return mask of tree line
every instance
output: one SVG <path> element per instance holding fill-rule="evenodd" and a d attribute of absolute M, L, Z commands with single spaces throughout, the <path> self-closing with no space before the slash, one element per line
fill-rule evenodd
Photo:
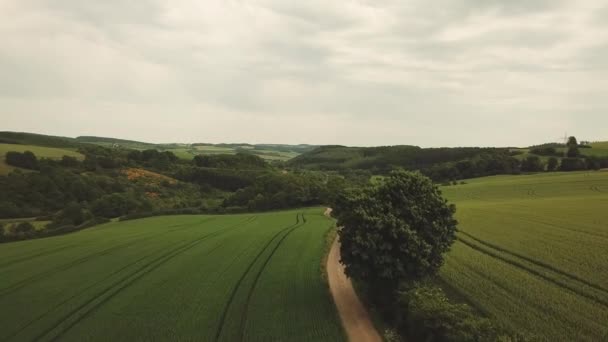
<path fill-rule="evenodd" d="M 5 157 L 7 163 L 20 168 L 0 178 L 0 218 L 37 218 L 43 221 L 51 221 L 44 233 L 72 231 L 91 222 L 118 217 L 138 217 L 154 215 L 161 213 L 215 213 L 269 210 L 316 205 L 329 202 L 331 197 L 343 184 L 345 177 L 324 175 L 312 172 L 296 172 L 286 173 L 273 167 L 257 156 L 248 154 L 198 156 L 191 160 L 178 159 L 173 153 L 154 150 L 126 150 L 90 145 L 79 149 L 84 156 L 83 161 L 66 155 L 61 160 L 39 159 L 31 152 L 8 152 Z M 20 228 L 13 224 L 0 230 L 0 235 L 4 234 L 6 239 L 27 238 L 43 234 L 24 225 Z M 136 170 L 145 170 L 159 176 L 152 179 L 132 175 L 142 173 Z"/>

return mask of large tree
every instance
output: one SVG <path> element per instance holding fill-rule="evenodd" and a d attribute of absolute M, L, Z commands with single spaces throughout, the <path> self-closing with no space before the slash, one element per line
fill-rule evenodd
<path fill-rule="evenodd" d="M 567 147 L 567 157 L 572 158 L 578 157 L 580 155 L 578 147 L 578 143 L 576 137 L 572 136 L 568 138 Z"/>
<path fill-rule="evenodd" d="M 457 221 L 453 217 L 456 208 L 446 202 L 437 186 L 428 178 L 417 172 L 395 171 L 377 185 L 364 189 L 347 192 L 338 199 L 334 206 L 334 213 L 338 220 L 341 249 L 341 261 L 345 266 L 347 275 L 364 281 L 369 284 L 373 291 L 390 293 L 396 289 L 402 280 L 417 280 L 436 273 L 443 262 L 443 254 L 448 251 L 455 239 Z"/>

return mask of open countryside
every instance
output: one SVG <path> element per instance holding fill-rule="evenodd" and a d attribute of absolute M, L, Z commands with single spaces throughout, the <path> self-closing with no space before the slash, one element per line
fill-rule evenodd
<path fill-rule="evenodd" d="M 224 151 L 184 159 L 162 148 L 138 149 L 143 145 L 106 146 L 79 139 L 6 132 L 0 137 L 15 143 L 2 144 L 11 173 L 1 178 L 0 211 L 0 236 L 6 243 L 0 244 L 0 307 L 1 340 L 15 341 L 46 340 L 97 340 L 102 336 L 118 340 L 145 339 L 231 341 L 337 341 L 361 337 L 393 339 L 396 331 L 415 341 L 442 324 L 462 325 L 453 333 L 445 329 L 447 341 L 476 340 L 602 340 L 608 332 L 604 323 L 608 318 L 608 275 L 603 268 L 608 262 L 608 215 L 605 210 L 608 201 L 607 151 L 605 142 L 562 145 L 553 143 L 525 148 L 424 148 L 404 146 L 370 148 L 322 146 L 281 163 L 248 153 Z M 422 186 L 440 187 L 441 193 L 455 208 L 458 230 L 438 274 L 418 290 L 406 290 L 397 305 L 408 302 L 407 320 L 392 326 L 358 279 L 355 293 L 348 277 L 330 291 L 324 262 L 336 237 L 358 221 L 337 227 L 326 206 L 336 206 L 338 222 L 360 211 L 343 204 L 352 191 L 383 188 L 391 195 L 400 177 L 419 179 L 423 183 L 400 194 L 420 197 Z M 344 271 L 345 250 L 337 246 L 327 264 L 333 275 Z M 356 310 L 369 321 L 361 326 L 343 303 L 359 303 L 358 295 L 374 313 Z M 376 206 L 391 199 L 374 199 L 373 209 L 359 219 L 363 222 L 371 217 L 386 218 Z M 422 174 L 392 173 L 397 168 L 419 169 Z M 365 224 L 363 232 L 370 232 L 386 223 Z M 94 142 L 117 141 L 109 138 L 94 138 Z M 341 298 L 337 308 L 331 295 Z M 411 213 L 433 211 L 434 206 Z M 374 239 L 372 234 L 356 240 Z"/>
<path fill-rule="evenodd" d="M 206 342 L 608 342 L 608 33 L 608 1 L 520 1 L 343 1 L 225 0 L 50 1 L 0 0 L 0 342 L 72 341 L 77 342 L 201 341 Z"/>
<path fill-rule="evenodd" d="M 1 339 L 18 341 L 39 340 L 81 341 L 90 339 L 127 340 L 149 339 L 223 341 L 267 341 L 271 339 L 301 341 L 342 341 L 344 337 L 337 314 L 330 299 L 326 283 L 322 279 L 321 260 L 327 245 L 324 238 L 334 223 L 323 215 L 323 208 L 270 213 L 218 216 L 169 216 L 111 223 L 64 236 L 2 245 L 0 251 L 2 281 L 0 291 Z"/>

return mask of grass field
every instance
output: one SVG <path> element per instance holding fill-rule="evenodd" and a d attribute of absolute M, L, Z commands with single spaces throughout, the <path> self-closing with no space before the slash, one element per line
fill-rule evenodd
<path fill-rule="evenodd" d="M 59 148 L 45 147 L 30 145 L 6 144 L 0 143 L 0 175 L 4 175 L 7 174 L 15 168 L 6 164 L 4 156 L 10 151 L 22 152 L 29 151 L 33 152 L 38 158 L 44 158 L 59 159 L 66 155 L 78 158 L 79 159 L 84 159 L 83 155 L 73 150 Z"/>
<path fill-rule="evenodd" d="M 324 236 L 333 222 L 324 217 L 320 208 L 262 214 L 211 216 L 169 216 L 111 223 L 64 236 L 0 245 L 0 340 L 30 341 L 35 340 L 81 341 L 86 340 L 116 340 L 280 341 L 343 341 L 344 336 L 326 285 L 321 276 L 320 265 L 325 244 Z"/>
<path fill-rule="evenodd" d="M 595 143 L 591 143 L 592 148 L 590 148 L 580 149 L 581 153 L 585 155 L 591 156 L 604 157 L 608 156 L 608 142 L 593 142 Z"/>
<path fill-rule="evenodd" d="M 238 146 L 238 148 L 249 151 L 249 152 L 258 156 L 266 160 L 281 160 L 285 161 L 297 157 L 301 153 L 293 152 L 281 151 L 269 149 L 254 149 L 253 146 L 247 146 Z M 191 158 L 195 155 L 199 154 L 203 155 L 224 154 L 234 154 L 238 152 L 236 147 L 228 147 L 205 145 L 199 145 L 189 152 L 191 156 L 189 157 Z"/>
<path fill-rule="evenodd" d="M 468 184 L 443 188 L 444 195 L 457 205 L 460 232 L 441 272 L 441 278 L 448 288 L 480 310 L 513 330 L 531 333 L 549 341 L 608 341 L 608 172 L 552 173 L 522 176 L 499 176 L 468 180 Z"/>

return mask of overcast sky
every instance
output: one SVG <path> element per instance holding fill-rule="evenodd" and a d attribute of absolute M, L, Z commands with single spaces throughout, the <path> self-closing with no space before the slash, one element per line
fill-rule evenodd
<path fill-rule="evenodd" d="M 556 140 L 567 132 L 583 140 L 608 140 L 608 3 L 604 0 L 402 0 L 398 1 L 182 0 L 85 1 L 81 0 L 0 0 L 0 130 L 27 131 L 66 136 L 97 135 L 157 142 L 229 142 L 370 145 L 414 144 L 424 146 L 519 146 Z"/>

